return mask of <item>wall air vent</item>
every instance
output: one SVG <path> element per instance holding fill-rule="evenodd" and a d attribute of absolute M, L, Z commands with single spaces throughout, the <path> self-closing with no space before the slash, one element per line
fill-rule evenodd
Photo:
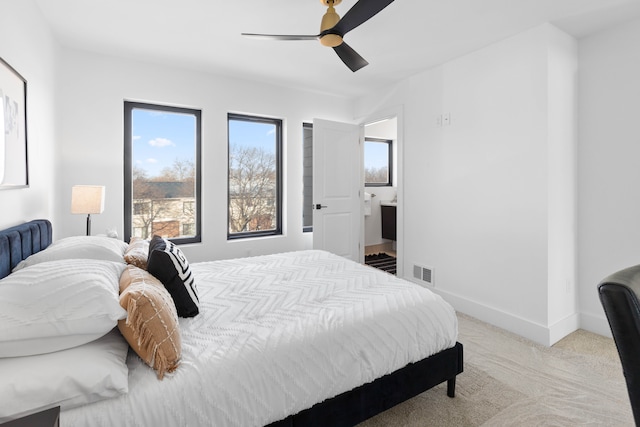
<path fill-rule="evenodd" d="M 431 286 L 435 286 L 434 282 L 433 271 L 433 267 L 426 267 L 418 265 L 414 265 L 413 270 L 413 276 L 414 278 L 424 282 Z"/>

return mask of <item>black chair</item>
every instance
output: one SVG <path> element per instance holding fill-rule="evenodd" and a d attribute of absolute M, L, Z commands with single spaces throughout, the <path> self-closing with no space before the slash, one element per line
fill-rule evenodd
<path fill-rule="evenodd" d="M 640 264 L 617 272 L 604 279 L 598 286 L 598 293 L 610 326 L 612 333 L 621 361 L 624 375 L 636 426 L 640 426 L 640 303 L 639 299 L 640 293 Z"/>

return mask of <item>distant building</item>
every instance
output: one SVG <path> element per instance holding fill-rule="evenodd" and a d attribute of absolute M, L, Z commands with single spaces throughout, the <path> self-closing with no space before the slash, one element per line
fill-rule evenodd
<path fill-rule="evenodd" d="M 147 238 L 157 235 L 168 238 L 186 237 L 196 235 L 195 223 L 196 201 L 194 196 L 195 192 L 193 181 L 177 181 L 165 182 L 136 180 L 133 185 L 133 213 L 132 218 L 133 236 Z"/>

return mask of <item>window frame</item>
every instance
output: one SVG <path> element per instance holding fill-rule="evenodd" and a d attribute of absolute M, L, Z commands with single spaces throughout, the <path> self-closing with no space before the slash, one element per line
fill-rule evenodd
<path fill-rule="evenodd" d="M 134 109 L 140 109 L 191 115 L 195 117 L 196 128 L 195 133 L 195 157 L 194 161 L 195 169 L 195 235 L 191 237 L 171 238 L 167 239 L 178 245 L 194 243 L 200 243 L 202 239 L 202 212 L 201 179 L 202 175 L 201 166 L 202 117 L 202 110 L 167 105 L 128 101 L 124 100 L 124 240 L 128 242 L 131 238 L 133 229 L 133 143 L 132 114 Z"/>
<path fill-rule="evenodd" d="M 366 146 L 366 142 L 385 143 L 388 145 L 388 181 L 385 183 L 366 183 L 366 173 L 365 176 L 364 182 L 365 187 L 393 187 L 393 140 L 383 138 L 365 137 L 365 147 L 363 147 L 363 151 Z M 363 162 L 363 174 L 366 169 L 366 164 L 365 166 Z M 364 151 L 363 154 L 364 157 Z"/>
<path fill-rule="evenodd" d="M 226 224 L 227 236 L 227 240 L 230 241 L 251 238 L 274 236 L 278 236 L 283 234 L 283 152 L 283 120 L 277 118 L 228 112 L 227 115 L 227 220 Z M 262 230 L 231 233 L 229 225 L 230 223 L 230 212 L 229 208 L 231 200 L 229 174 L 231 170 L 231 164 L 230 129 L 229 125 L 231 120 L 238 121 L 245 121 L 251 123 L 263 123 L 275 125 L 276 130 L 275 135 L 276 194 L 275 201 L 276 205 L 275 214 L 276 215 L 275 228 L 271 230 Z"/>
<path fill-rule="evenodd" d="M 312 203 L 310 208 L 311 212 L 311 225 L 304 225 L 304 218 L 305 208 L 304 203 L 306 194 L 304 190 L 305 190 L 304 179 L 305 168 L 304 164 L 305 156 L 304 158 L 305 152 L 304 141 L 305 137 L 304 135 L 305 131 L 309 131 L 313 135 L 313 123 L 303 123 L 303 166 L 302 164 L 303 172 L 303 233 L 313 232 L 313 194 L 311 194 Z M 311 150 L 311 157 L 312 161 L 311 170 L 312 181 L 313 181 L 313 138 L 312 137 Z M 313 182 L 311 183 L 311 193 L 313 193 Z"/>

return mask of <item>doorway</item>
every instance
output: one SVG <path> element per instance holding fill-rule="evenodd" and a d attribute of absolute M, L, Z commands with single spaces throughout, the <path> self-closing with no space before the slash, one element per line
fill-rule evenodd
<path fill-rule="evenodd" d="M 384 119 L 368 122 L 364 126 L 364 147 L 363 152 L 364 186 L 364 255 L 365 263 L 396 275 L 399 269 L 398 254 L 398 242 L 401 237 L 398 225 L 398 193 L 401 163 L 398 154 L 398 120 L 396 115 Z"/>
<path fill-rule="evenodd" d="M 396 258 L 396 275 L 403 277 L 403 226 L 402 190 L 403 186 L 402 160 L 403 156 L 402 108 L 398 107 L 379 114 L 368 116 L 359 121 L 361 125 L 351 125 L 323 120 L 314 119 L 314 124 L 303 125 L 304 147 L 304 196 L 303 231 L 312 233 L 312 247 L 337 252 L 328 247 L 338 242 L 348 242 L 356 250 L 348 256 L 345 246 L 345 254 L 339 254 L 364 264 L 365 247 L 365 209 L 367 192 L 371 197 L 369 205 L 374 209 L 378 218 L 370 227 L 380 230 L 374 236 L 380 236 L 379 244 L 387 244 L 379 252 L 391 252 Z M 390 173 L 391 185 L 372 187 L 364 186 L 364 147 L 357 142 L 365 140 L 365 128 L 369 138 L 392 140 L 391 155 L 393 160 Z M 359 199 L 356 206 L 352 206 L 343 213 L 343 218 L 352 218 L 356 220 L 350 227 L 342 227 L 342 231 L 331 236 L 331 229 L 327 238 L 325 230 L 318 234 L 318 227 L 326 225 L 323 219 L 327 214 L 333 215 L 334 203 L 327 203 L 319 184 L 325 179 L 321 177 L 328 177 L 336 188 L 355 183 L 356 187 L 343 193 Z M 346 146 L 352 146 L 350 142 L 340 143 L 336 150 L 327 150 L 324 140 L 332 141 L 335 135 L 327 136 L 342 127 L 355 131 L 360 128 L 359 138 L 355 133 L 346 139 L 354 142 L 360 149 L 352 154 L 343 153 L 339 156 L 335 154 Z M 395 205 L 396 216 L 395 225 L 396 239 L 382 238 L 382 226 L 381 201 Z M 349 177 L 339 177 L 332 172 L 328 174 L 322 171 L 327 168 L 333 171 L 359 171 Z M 335 164 L 337 158 L 346 163 L 342 168 Z M 370 247 L 377 237 L 370 236 Z"/>

